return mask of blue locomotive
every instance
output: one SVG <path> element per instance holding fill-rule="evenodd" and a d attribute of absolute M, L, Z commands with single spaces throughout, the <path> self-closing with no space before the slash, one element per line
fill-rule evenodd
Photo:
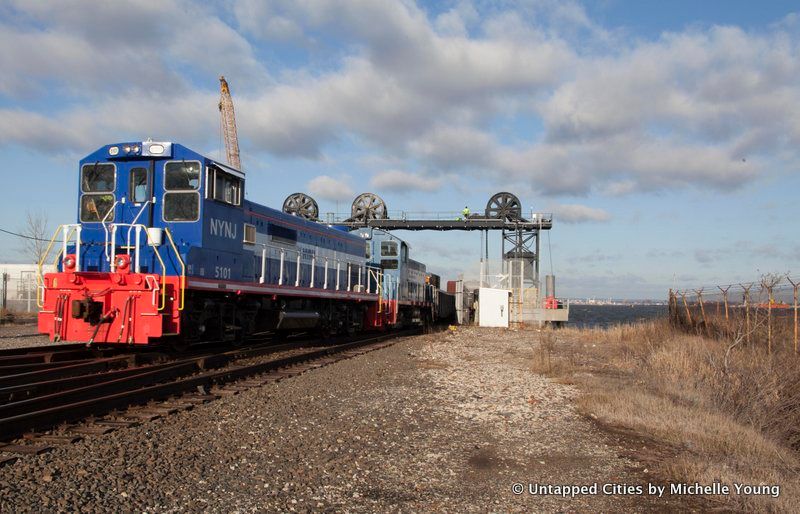
<path fill-rule="evenodd" d="M 245 174 L 175 143 L 147 141 L 106 145 L 79 161 L 77 222 L 59 226 L 50 245 L 60 238 L 54 261 L 59 271 L 41 276 L 39 329 L 53 339 L 99 343 L 148 344 L 172 337 L 185 341 L 208 340 L 239 340 L 245 335 L 274 330 L 317 330 L 326 334 L 385 328 L 399 324 L 431 322 L 435 316 L 437 292 L 422 264 L 408 259 L 408 245 L 388 233 L 350 232 L 283 212 L 245 199 Z"/>

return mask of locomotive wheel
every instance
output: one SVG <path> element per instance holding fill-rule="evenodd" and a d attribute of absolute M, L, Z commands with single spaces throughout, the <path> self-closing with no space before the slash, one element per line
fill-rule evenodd
<path fill-rule="evenodd" d="M 522 215 L 522 208 L 519 199 L 513 194 L 506 192 L 503 192 L 493 195 L 487 204 L 486 211 L 486 218 L 499 219 L 510 221 L 515 221 L 521 219 Z"/>
<path fill-rule="evenodd" d="M 298 192 L 290 195 L 284 201 L 282 210 L 286 213 L 295 215 L 308 220 L 317 220 L 319 215 L 319 208 L 317 202 L 311 197 L 303 193 Z"/>
<path fill-rule="evenodd" d="M 361 193 L 353 202 L 351 212 L 351 219 L 355 221 L 366 221 L 374 219 L 388 219 L 388 211 L 385 202 L 377 195 L 373 193 Z"/>

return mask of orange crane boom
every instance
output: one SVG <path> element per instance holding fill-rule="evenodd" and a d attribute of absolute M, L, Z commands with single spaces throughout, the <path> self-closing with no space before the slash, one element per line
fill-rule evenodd
<path fill-rule="evenodd" d="M 219 104 L 219 108 L 221 115 L 221 126 L 224 137 L 228 164 L 234 168 L 240 170 L 241 168 L 238 139 L 233 103 L 228 84 L 224 76 L 219 76 L 221 95 Z"/>

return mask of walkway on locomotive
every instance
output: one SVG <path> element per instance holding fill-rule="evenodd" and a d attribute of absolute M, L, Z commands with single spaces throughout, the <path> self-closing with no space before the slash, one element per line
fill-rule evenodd
<path fill-rule="evenodd" d="M 267 286 L 278 286 L 281 291 L 317 289 L 338 297 L 373 297 L 379 291 L 380 268 L 367 266 L 364 240 L 346 231 L 306 220 L 244 199 L 245 178 L 243 173 L 199 154 L 179 144 L 164 142 L 107 144 L 80 161 L 78 218 L 80 223 L 79 271 L 114 271 L 113 253 L 131 254 L 131 266 L 142 273 L 165 273 L 172 276 L 180 274 L 184 262 L 189 287 L 214 289 L 229 285 L 250 291 L 265 291 Z M 180 255 L 157 249 L 163 242 L 163 228 L 168 228 Z M 67 245 L 65 254 L 76 254 L 74 241 Z M 162 259 L 167 269 L 159 269 Z"/>

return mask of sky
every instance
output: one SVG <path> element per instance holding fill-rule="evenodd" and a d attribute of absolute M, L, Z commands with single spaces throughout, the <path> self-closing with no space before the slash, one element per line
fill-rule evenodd
<path fill-rule="evenodd" d="M 27 212 L 45 212 L 52 227 L 75 220 L 77 160 L 108 143 L 147 139 L 178 142 L 222 160 L 218 75 L 225 75 L 233 92 L 248 199 L 279 208 L 287 195 L 301 190 L 315 197 L 322 212 L 347 212 L 356 194 L 369 191 L 382 196 L 391 212 L 482 211 L 493 193 L 509 190 L 521 199 L 524 212 L 553 212 L 554 228 L 542 237 L 542 270 L 556 273 L 560 295 L 575 297 L 665 298 L 668 289 L 756 280 L 763 273 L 799 271 L 800 175 L 800 8 L 796 2 L 704 1 L 510 1 L 282 0 L 44 1 L 0 0 L 0 177 L 0 229 L 22 230 Z M 479 233 L 401 233 L 411 243 L 413 256 L 447 279 L 477 274 L 480 251 Z M 23 262 L 19 239 L 0 233 L 0 262 Z M 491 238 L 490 258 L 499 258 L 499 235 Z"/>

